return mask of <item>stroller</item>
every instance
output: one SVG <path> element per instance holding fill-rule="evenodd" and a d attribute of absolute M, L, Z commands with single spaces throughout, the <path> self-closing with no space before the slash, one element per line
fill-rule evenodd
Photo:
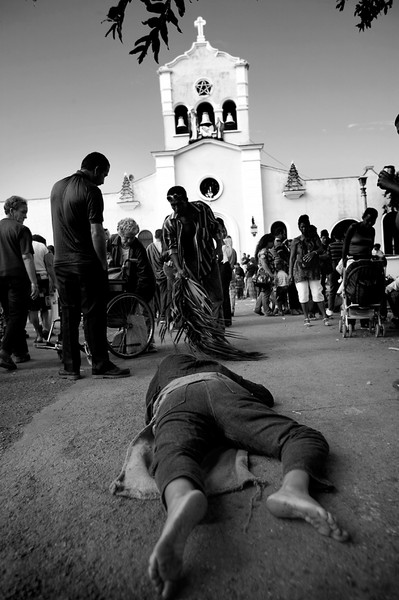
<path fill-rule="evenodd" d="M 365 259 L 352 262 L 343 272 L 343 283 L 341 313 L 339 324 L 339 330 L 342 334 L 342 337 L 352 337 L 355 326 L 356 319 L 360 319 L 368 322 L 368 326 L 370 333 L 374 332 L 376 337 L 385 335 L 385 327 L 381 318 L 381 302 L 384 298 L 385 284 L 384 273 L 380 261 L 370 260 Z"/>

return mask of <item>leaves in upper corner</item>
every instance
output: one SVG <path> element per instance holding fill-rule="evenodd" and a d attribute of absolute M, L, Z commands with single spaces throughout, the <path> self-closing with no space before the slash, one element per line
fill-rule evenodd
<path fill-rule="evenodd" d="M 175 3 L 180 17 L 183 17 L 185 13 L 185 0 L 174 0 Z M 191 0 L 190 1 L 191 3 Z"/>
<path fill-rule="evenodd" d="M 160 47 L 160 43 L 159 34 L 153 30 L 150 35 L 151 35 L 151 43 L 152 49 L 154 56 L 155 61 L 158 63 L 158 59 Z"/>
<path fill-rule="evenodd" d="M 142 22 L 143 25 L 146 25 L 152 29 L 156 29 L 158 27 L 159 23 L 159 17 L 152 17 L 147 20 Z"/>
<path fill-rule="evenodd" d="M 111 32 L 114 40 L 117 32 L 119 39 L 123 44 L 122 35 L 122 31 L 125 12 L 127 5 L 132 0 L 120 0 L 117 6 L 114 6 L 109 9 L 107 16 L 108 17 L 101 22 L 111 22 L 112 24 L 108 31 L 106 32 L 105 36 L 106 38 Z"/>
<path fill-rule="evenodd" d="M 376 19 L 383 12 L 385 15 L 389 9 L 392 8 L 393 0 L 360 0 L 356 5 L 354 15 L 360 17 L 360 22 L 356 25 L 361 32 L 368 28 L 371 28 L 372 21 Z"/>
<path fill-rule="evenodd" d="M 136 40 L 134 49 L 128 53 L 138 55 L 138 62 L 141 63 L 147 55 L 150 47 L 153 53 L 155 61 L 158 62 L 161 40 L 169 50 L 169 38 L 168 25 L 174 25 L 179 32 L 182 33 L 179 24 L 179 19 L 185 15 L 187 2 L 193 2 L 193 0 L 140 0 L 145 6 L 147 12 L 156 15 L 141 23 L 150 29 L 148 34 Z M 119 0 L 118 4 L 110 8 L 108 12 L 107 17 L 104 21 L 111 22 L 111 26 L 104 36 L 106 37 L 110 34 L 115 38 L 117 34 L 122 43 L 122 31 L 124 18 L 127 6 L 133 0 Z M 172 11 L 172 4 L 176 7 L 179 17 Z"/>
<path fill-rule="evenodd" d="M 161 14 L 164 13 L 166 4 L 170 3 L 169 2 L 163 3 L 165 2 L 152 2 L 148 0 L 146 1 L 145 2 L 147 11 L 149 12 Z"/>
<path fill-rule="evenodd" d="M 163 40 L 167 48 L 169 49 L 168 36 L 168 32 L 167 25 L 164 23 L 163 22 L 160 28 L 160 32 Z"/>
<path fill-rule="evenodd" d="M 168 21 L 174 25 L 181 34 L 182 32 L 178 24 L 178 20 L 172 10 L 170 9 L 168 12 Z"/>
<path fill-rule="evenodd" d="M 386 15 L 389 9 L 392 8 L 393 0 L 359 0 L 355 6 L 354 16 L 360 17 L 360 21 L 356 25 L 360 32 L 371 27 L 372 22 L 382 13 Z M 336 0 L 336 8 L 341 11 L 344 10 L 347 0 Z"/>
<path fill-rule="evenodd" d="M 142 23 L 150 28 L 150 32 L 135 42 L 135 47 L 129 54 L 138 54 L 138 62 L 141 63 L 147 55 L 150 47 L 154 56 L 154 59 L 158 64 L 161 38 L 167 48 L 169 48 L 169 42 L 168 25 L 173 24 L 181 34 L 178 19 L 173 11 L 171 7 L 171 0 L 167 0 L 163 3 L 157 2 L 153 3 L 148 0 L 140 0 L 146 4 L 147 11 L 158 12 L 158 17 L 152 17 Z M 174 1 L 179 10 L 185 11 L 184 0 Z M 159 13 L 160 6 L 162 6 L 163 12 Z"/>

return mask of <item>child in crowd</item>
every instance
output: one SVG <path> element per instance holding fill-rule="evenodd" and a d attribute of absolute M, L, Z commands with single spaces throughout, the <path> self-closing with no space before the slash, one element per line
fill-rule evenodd
<path fill-rule="evenodd" d="M 237 262 L 234 267 L 233 272 L 235 277 L 236 297 L 238 299 L 242 299 L 244 295 L 244 282 L 245 274 L 243 269 Z"/>
<path fill-rule="evenodd" d="M 287 273 L 285 270 L 285 264 L 283 260 L 277 259 L 275 263 L 276 268 L 275 279 L 275 290 L 276 302 L 279 315 L 283 315 L 287 312 L 288 308 L 287 294 L 288 292 L 289 278 Z"/>

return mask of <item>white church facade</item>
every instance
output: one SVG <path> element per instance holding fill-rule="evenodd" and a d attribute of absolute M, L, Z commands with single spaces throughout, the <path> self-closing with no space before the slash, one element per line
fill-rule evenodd
<path fill-rule="evenodd" d="M 125 176 L 121 192 L 105 195 L 104 225 L 114 234 L 118 220 L 129 215 L 136 220 L 144 238 L 162 226 L 163 219 L 171 212 L 166 197 L 167 190 L 174 185 L 182 185 L 187 191 L 190 200 L 202 200 L 209 203 L 216 216 L 223 218 L 239 257 L 243 251 L 252 255 L 260 236 L 279 227 L 285 228 L 288 239 L 299 235 L 297 224 L 299 215 L 307 213 L 318 230 L 326 229 L 330 232 L 360 219 L 366 205 L 378 209 L 379 216 L 376 225 L 376 240 L 388 254 L 399 254 L 399 244 L 392 248 L 390 220 L 395 213 L 384 213 L 383 207 L 387 202 L 384 192 L 376 186 L 377 175 L 371 166 L 363 168 L 368 187 L 359 185 L 358 176 L 328 179 L 300 179 L 293 163 L 289 172 L 262 163 L 262 143 L 254 143 L 250 136 L 248 62 L 213 48 L 205 38 L 204 29 L 205 22 L 200 16 L 195 22 L 197 38 L 188 51 L 158 69 L 164 130 L 164 149 L 152 152 L 155 164 L 154 173 L 138 180 Z M 32 231 L 52 240 L 49 198 L 30 200 L 29 221 Z M 399 275 L 399 257 L 391 256 L 388 271 L 394 276 Z M 33 215 L 37 222 L 37 227 L 32 227 Z"/>

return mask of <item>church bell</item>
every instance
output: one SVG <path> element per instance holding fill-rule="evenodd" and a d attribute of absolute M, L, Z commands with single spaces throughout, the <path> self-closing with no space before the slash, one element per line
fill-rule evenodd
<path fill-rule="evenodd" d="M 232 113 L 229 112 L 226 117 L 225 124 L 225 129 L 227 130 L 231 130 L 236 129 L 236 124 L 233 118 Z"/>
<path fill-rule="evenodd" d="M 208 112 L 203 112 L 201 121 L 200 126 L 208 126 L 212 125 L 212 122 L 210 121 L 209 114 Z"/>
<path fill-rule="evenodd" d="M 183 133 L 187 132 L 187 127 L 184 121 L 184 120 L 183 116 L 179 116 L 178 119 L 176 127 L 176 132 L 179 133 Z"/>

